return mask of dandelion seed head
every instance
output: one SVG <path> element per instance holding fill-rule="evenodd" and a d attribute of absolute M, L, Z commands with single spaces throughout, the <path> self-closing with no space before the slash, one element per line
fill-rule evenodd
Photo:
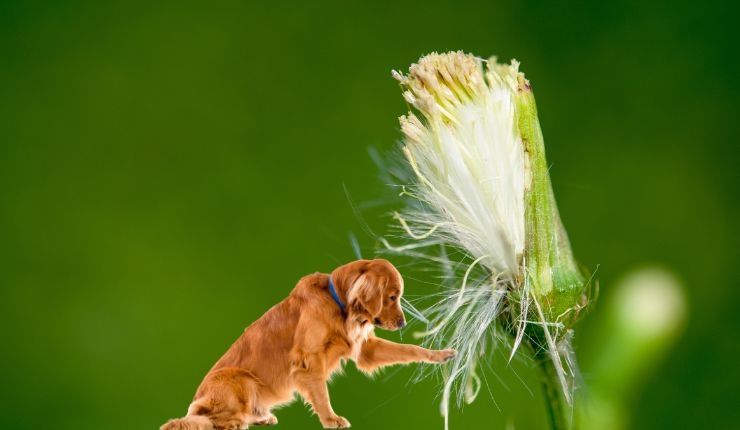
<path fill-rule="evenodd" d="M 404 138 L 404 153 L 418 178 L 417 194 L 433 210 L 427 220 L 417 219 L 419 223 L 431 226 L 443 223 L 444 234 L 451 236 L 476 259 L 485 256 L 484 265 L 494 273 L 515 276 L 519 273 L 519 264 L 524 248 L 524 197 L 527 162 L 521 139 L 516 128 L 515 95 L 517 90 L 518 62 L 503 66 L 491 61 L 485 64 L 481 59 L 459 52 L 444 54 L 430 54 L 411 66 L 408 75 L 394 74 L 404 88 L 404 97 L 422 117 L 412 112 L 399 118 Z"/>
<path fill-rule="evenodd" d="M 549 247 L 530 258 L 533 238 L 544 237 L 544 233 L 526 231 L 528 214 L 540 220 L 554 219 L 558 229 L 553 242 L 559 259 L 572 268 L 570 249 L 557 214 L 528 212 L 528 200 L 537 186 L 539 199 L 552 197 L 543 151 L 535 152 L 540 158 L 531 158 L 532 147 L 525 145 L 519 118 L 523 95 L 529 95 L 531 102 L 523 110 L 534 113 L 535 129 L 539 132 L 529 83 L 519 71 L 519 63 L 514 59 L 508 64 L 499 63 L 495 57 L 485 60 L 459 51 L 425 56 L 410 67 L 407 74 L 392 70 L 392 76 L 401 84 L 403 97 L 412 110 L 399 118 L 403 140 L 401 149 L 408 169 L 394 171 L 402 181 L 401 195 L 409 198 L 406 210 L 393 215 L 397 222 L 394 239 L 406 238 L 405 243 L 392 244 L 385 238 L 379 239 L 387 252 L 432 262 L 443 272 L 439 280 L 441 292 L 433 296 L 433 303 L 419 313 L 427 328 L 416 333 L 429 348 L 456 348 L 457 356 L 440 369 L 443 380 L 440 406 L 447 428 L 449 407 L 453 400 L 459 405 L 472 402 L 481 390 L 483 380 L 477 371 L 480 362 L 505 347 L 511 347 L 510 360 L 523 340 L 549 354 L 566 398 L 570 401 L 576 369 L 570 346 L 572 331 L 552 315 L 551 301 L 542 294 L 552 292 L 553 276 Z M 541 335 L 535 340 L 525 330 L 535 326 Z M 419 377 L 429 374 L 431 368 L 424 368 Z M 543 182 L 550 194 L 542 194 Z M 530 267 L 532 261 L 544 263 Z"/>

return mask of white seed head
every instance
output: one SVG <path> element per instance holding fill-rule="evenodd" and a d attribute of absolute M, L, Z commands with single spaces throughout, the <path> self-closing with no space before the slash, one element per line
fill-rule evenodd
<path fill-rule="evenodd" d="M 430 347 L 456 349 L 459 353 L 442 371 L 444 379 L 441 407 L 447 429 L 449 404 L 454 389 L 458 403 L 472 401 L 480 390 L 482 381 L 476 370 L 480 362 L 502 345 L 512 345 L 511 358 L 524 338 L 526 325 L 535 324 L 541 328 L 549 354 L 567 402 L 571 399 L 577 368 L 570 348 L 572 332 L 559 318 L 581 308 L 577 304 L 553 318 L 545 301 L 538 301 L 538 294 L 553 283 L 553 266 L 568 275 L 570 250 L 556 210 L 550 187 L 534 105 L 528 82 L 519 71 L 519 63 L 499 64 L 495 57 L 485 60 L 460 52 L 432 53 L 410 66 L 408 74 L 392 73 L 403 89 L 403 97 L 413 110 L 399 119 L 403 136 L 403 153 L 412 172 L 403 187 L 403 194 L 414 199 L 404 213 L 394 215 L 411 243 L 394 247 L 381 237 L 389 252 L 427 258 L 440 264 L 443 272 L 443 291 L 427 310 L 427 330 L 417 334 Z M 539 221 L 554 216 L 548 231 L 531 230 L 525 236 L 526 215 Z M 550 247 L 538 254 L 536 239 L 557 248 L 558 261 L 548 262 Z M 516 332 L 512 342 L 510 327 L 502 328 L 500 315 L 507 311 L 506 325 L 512 322 Z M 529 213 L 527 208 L 533 194 L 544 200 Z M 446 248 L 465 254 L 462 261 L 449 259 Z M 553 243 L 548 242 L 550 232 L 558 232 Z M 421 251 L 433 245 L 440 253 Z M 532 269 L 529 264 L 539 261 L 546 262 Z M 522 132 L 527 136 L 525 149 Z"/>
<path fill-rule="evenodd" d="M 418 192 L 433 211 L 429 224 L 444 223 L 444 232 L 451 236 L 474 258 L 483 257 L 482 264 L 496 274 L 517 276 L 524 247 L 524 193 L 527 180 L 525 152 L 516 126 L 515 97 L 518 87 L 518 63 L 513 60 L 511 65 L 497 64 L 493 58 L 484 69 L 484 61 L 461 51 L 444 54 L 430 54 L 411 66 L 408 75 L 394 74 L 405 89 L 403 98 L 421 114 L 421 119 L 412 112 L 400 119 L 405 144 L 404 151 L 418 178 Z"/>
<path fill-rule="evenodd" d="M 428 346 L 454 348 L 459 352 L 446 371 L 441 407 L 447 425 L 449 405 L 453 389 L 457 394 L 457 401 L 471 402 L 480 390 L 482 382 L 476 371 L 479 361 L 504 341 L 506 335 L 497 331 L 495 322 L 504 308 L 507 291 L 522 275 L 521 266 L 525 249 L 525 191 L 531 178 L 529 163 L 517 125 L 516 96 L 525 80 L 518 70 L 518 63 L 498 64 L 494 58 L 487 61 L 461 52 L 427 55 L 411 66 L 407 75 L 393 71 L 392 76 L 401 84 L 404 99 L 414 110 L 398 118 L 403 136 L 403 153 L 413 173 L 403 192 L 419 201 L 403 214 L 395 215 L 404 231 L 416 243 L 394 248 L 384 241 L 389 250 L 417 257 L 426 255 L 418 250 L 433 244 L 442 245 L 443 255 L 431 257 L 448 269 L 455 265 L 446 255 L 445 246 L 462 252 L 470 258 L 461 277 L 453 269 L 446 275 L 449 285 L 435 305 L 428 309 L 427 331 L 415 334 L 423 338 Z"/>

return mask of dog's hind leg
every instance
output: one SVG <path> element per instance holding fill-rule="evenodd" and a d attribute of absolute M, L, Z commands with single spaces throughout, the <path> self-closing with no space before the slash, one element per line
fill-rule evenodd
<path fill-rule="evenodd" d="M 196 398 L 191 405 L 189 413 L 195 415 L 202 415 L 208 418 L 216 430 L 246 430 L 255 410 L 260 410 L 259 397 L 259 388 L 261 384 L 257 378 L 250 372 L 243 369 L 230 367 L 216 370 L 207 376 L 196 394 Z"/>

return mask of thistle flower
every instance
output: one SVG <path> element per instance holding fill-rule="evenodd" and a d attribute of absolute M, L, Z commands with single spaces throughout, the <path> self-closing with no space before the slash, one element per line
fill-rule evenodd
<path fill-rule="evenodd" d="M 410 243 L 396 248 L 383 239 L 389 251 L 418 256 L 420 248 L 442 249 L 438 256 L 425 253 L 449 274 L 443 297 L 428 309 L 429 325 L 426 331 L 417 334 L 432 344 L 444 343 L 458 349 L 458 355 L 446 371 L 441 407 L 446 426 L 451 392 L 456 391 L 458 400 L 473 401 L 480 387 L 480 380 L 476 373 L 479 360 L 489 357 L 492 350 L 506 343 L 511 344 L 511 358 L 525 338 L 540 359 L 546 351 L 546 365 L 559 387 L 556 400 L 570 405 L 575 368 L 569 346 L 573 326 L 580 311 L 587 303 L 586 279 L 574 261 L 566 234 L 561 224 L 551 187 L 534 100 L 529 83 L 518 70 L 519 63 L 499 64 L 495 58 L 485 60 L 460 52 L 427 55 L 411 66 L 407 75 L 394 71 L 393 75 L 401 84 L 404 98 L 414 110 L 399 118 L 404 138 L 402 150 L 411 172 L 402 194 L 412 197 L 409 207 L 403 214 L 395 215 Z M 457 271 L 446 249 L 461 251 L 465 256 L 465 267 Z"/>

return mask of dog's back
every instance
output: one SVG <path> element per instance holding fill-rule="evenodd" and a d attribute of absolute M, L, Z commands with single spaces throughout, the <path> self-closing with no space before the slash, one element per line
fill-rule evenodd
<path fill-rule="evenodd" d="M 314 274 L 303 277 L 296 286 L 289 296 L 274 306 L 248 327 L 211 369 L 210 373 L 226 367 L 236 367 L 249 370 L 262 384 L 268 387 L 278 395 L 282 387 L 288 388 L 291 363 L 290 355 L 294 345 L 296 330 L 302 314 L 306 312 L 310 304 L 311 294 L 306 297 L 305 290 L 311 288 L 313 283 L 320 279 L 321 274 Z M 292 398 L 292 390 L 284 395 Z"/>

